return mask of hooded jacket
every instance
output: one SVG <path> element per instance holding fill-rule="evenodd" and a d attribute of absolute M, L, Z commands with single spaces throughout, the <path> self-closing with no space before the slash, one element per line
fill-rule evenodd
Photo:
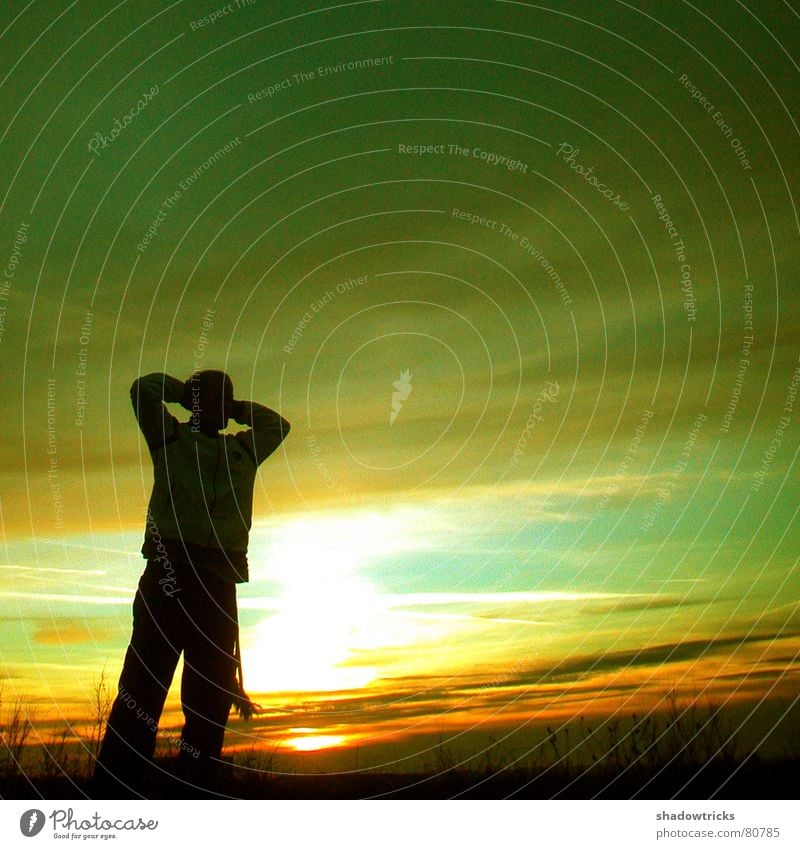
<path fill-rule="evenodd" d="M 134 412 L 149 449 L 154 466 L 154 483 L 147 513 L 147 524 L 142 552 L 144 557 L 165 562 L 188 562 L 199 568 L 210 569 L 225 580 L 237 583 L 248 581 L 247 548 L 252 519 L 253 488 L 258 467 L 280 444 L 289 432 L 290 424 L 275 411 L 253 401 L 237 401 L 235 421 L 251 428 L 234 434 L 206 435 L 190 421 L 180 422 L 168 412 L 164 402 L 180 403 L 184 392 L 184 382 L 163 373 L 152 373 L 134 380 L 130 391 Z"/>

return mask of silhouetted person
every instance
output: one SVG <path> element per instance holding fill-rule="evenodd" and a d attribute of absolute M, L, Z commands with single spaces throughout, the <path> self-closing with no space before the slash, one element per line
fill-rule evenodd
<path fill-rule="evenodd" d="M 232 704 L 246 717 L 254 710 L 242 687 L 235 584 L 248 581 L 247 547 L 251 522 L 253 489 L 258 465 L 276 449 L 289 432 L 290 424 L 273 410 L 254 402 L 235 400 L 231 379 L 221 371 L 202 371 L 185 382 L 157 372 L 135 380 L 130 391 L 135 413 L 154 463 L 154 484 L 149 504 L 142 555 L 148 560 L 133 603 L 133 631 L 95 770 L 94 795 L 103 799 L 148 795 L 143 780 L 155 749 L 157 728 L 167 694 L 181 651 L 184 655 L 181 697 L 185 723 L 178 744 L 178 776 L 187 782 L 186 794 L 213 789 L 215 768 L 221 754 L 225 727 Z M 178 422 L 162 402 L 179 403 L 192 414 L 188 422 Z M 228 425 L 229 418 L 251 428 L 232 435 L 218 433 Z"/>

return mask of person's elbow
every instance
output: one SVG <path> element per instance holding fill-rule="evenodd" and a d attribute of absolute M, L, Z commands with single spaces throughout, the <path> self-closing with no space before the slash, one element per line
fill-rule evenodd
<path fill-rule="evenodd" d="M 277 414 L 278 418 L 276 424 L 278 426 L 273 426 L 267 446 L 267 454 L 271 453 L 281 445 L 288 435 L 291 429 L 291 423 L 279 414 Z"/>
<path fill-rule="evenodd" d="M 132 383 L 130 387 L 130 397 L 131 399 L 135 404 L 141 393 L 141 385 L 142 378 L 140 377 L 135 379 Z"/>
<path fill-rule="evenodd" d="M 165 400 L 165 384 L 166 376 L 159 373 L 151 373 L 140 376 L 133 381 L 130 388 L 130 397 L 135 409 L 145 406 L 149 407 Z"/>

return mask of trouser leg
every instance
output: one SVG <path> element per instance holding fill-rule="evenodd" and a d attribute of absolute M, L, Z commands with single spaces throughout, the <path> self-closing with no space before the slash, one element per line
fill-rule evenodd
<path fill-rule="evenodd" d="M 121 798 L 144 795 L 143 783 L 145 772 L 155 750 L 157 727 L 181 649 L 177 617 L 180 613 L 175 601 L 177 596 L 169 597 L 158 583 L 158 570 L 149 563 L 139 583 L 133 606 L 133 630 L 119 682 L 118 692 L 109 716 L 95 771 L 94 782 L 95 795 L 110 798 Z"/>
<path fill-rule="evenodd" d="M 221 757 L 226 724 L 233 699 L 236 677 L 234 646 L 237 630 L 235 599 L 236 586 L 204 573 L 200 577 L 195 597 L 186 599 L 185 612 L 187 627 L 181 695 L 185 721 L 178 760 L 178 775 L 189 784 L 202 790 L 213 790 L 218 761 Z"/>

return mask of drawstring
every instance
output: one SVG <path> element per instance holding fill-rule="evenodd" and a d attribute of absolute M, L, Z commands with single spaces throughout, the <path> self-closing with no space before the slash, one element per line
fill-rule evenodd
<path fill-rule="evenodd" d="M 235 692 L 233 696 L 233 705 L 242 719 L 249 721 L 254 714 L 258 714 L 264 711 L 262 706 L 252 701 L 244 689 L 239 630 L 238 611 L 238 605 L 236 599 L 236 590 L 234 586 L 234 610 L 236 626 L 236 631 L 234 647 L 234 655 L 236 667 L 235 682 Z"/>

